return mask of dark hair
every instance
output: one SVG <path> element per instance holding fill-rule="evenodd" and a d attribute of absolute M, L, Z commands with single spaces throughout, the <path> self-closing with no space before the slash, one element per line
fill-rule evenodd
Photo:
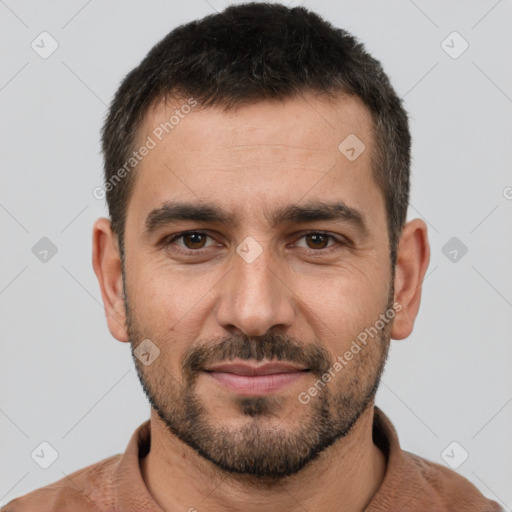
<path fill-rule="evenodd" d="M 134 180 L 134 173 L 119 173 L 133 153 L 142 121 L 150 106 L 158 101 L 181 97 L 193 97 L 201 107 L 221 106 L 226 109 L 247 103 L 266 99 L 294 97 L 305 92 L 323 93 L 335 97 L 337 92 L 359 97 L 370 111 L 374 121 L 374 150 L 372 156 L 373 175 L 385 198 L 392 264 L 396 263 L 396 246 L 406 218 L 409 196 L 410 138 L 407 115 L 380 63 L 366 52 L 362 44 L 345 30 L 333 26 L 314 13 L 302 7 L 289 8 L 279 4 L 261 3 L 231 5 L 223 11 L 177 27 L 151 49 L 141 63 L 124 78 L 112 101 L 102 132 L 106 197 L 113 229 L 123 254 L 123 239 L 127 206 Z"/>

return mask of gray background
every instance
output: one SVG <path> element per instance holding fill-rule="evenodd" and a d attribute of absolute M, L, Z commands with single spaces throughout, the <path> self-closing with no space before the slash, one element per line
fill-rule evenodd
<path fill-rule="evenodd" d="M 82 467 L 123 451 L 134 429 L 149 416 L 149 407 L 137 379 L 127 344 L 114 341 L 107 328 L 99 289 L 91 264 L 91 232 L 93 220 L 106 214 L 105 205 L 91 195 L 102 179 L 99 131 L 107 106 L 122 77 L 141 60 L 149 49 L 175 26 L 221 9 L 228 3 L 218 0 L 172 1 L 56 1 L 48 2 L 0 0 L 0 44 L 3 50 L 0 73 L 1 147 L 0 219 L 2 234 L 0 277 L 1 352 L 0 361 L 0 504 L 61 478 Z M 354 33 L 383 64 L 410 114 L 413 137 L 413 188 L 409 218 L 422 217 L 428 222 L 432 254 L 415 331 L 406 341 L 394 341 L 377 401 L 396 426 L 403 448 L 446 466 L 441 454 L 452 441 L 459 443 L 450 455 L 455 461 L 465 449 L 470 455 L 456 470 L 474 483 L 484 494 L 512 509 L 512 373 L 510 369 L 512 357 L 512 172 L 512 76 L 512 2 L 508 0 L 434 2 L 401 0 L 395 1 L 290 2 L 310 6 L 333 23 Z M 49 32 L 60 47 L 45 60 L 30 47 L 43 30 Z M 59 453 L 57 460 L 45 471 L 30 456 L 43 440 Z M 42 237 L 48 237 L 58 250 L 43 263 L 31 250 Z M 469 249 L 463 257 L 459 247 L 455 261 L 452 247 L 442 248 L 454 236 Z M 455 59 L 464 42 L 457 36 L 445 39 L 456 30 L 470 47 Z"/>

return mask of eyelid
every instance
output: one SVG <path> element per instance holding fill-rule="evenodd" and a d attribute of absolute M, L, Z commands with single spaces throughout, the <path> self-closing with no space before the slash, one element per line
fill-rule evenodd
<path fill-rule="evenodd" d="M 170 236 L 165 238 L 162 242 L 166 245 L 169 245 L 179 239 L 182 239 L 184 236 L 192 234 L 199 234 L 204 235 L 212 239 L 214 238 L 208 231 L 202 230 L 187 230 Z M 187 252 L 200 252 L 201 250 L 207 248 L 195 249 L 189 249 L 183 246 L 177 246 Z"/>
<path fill-rule="evenodd" d="M 319 235 L 324 236 L 331 239 L 337 243 L 327 246 L 326 248 L 316 250 L 305 247 L 305 249 L 315 252 L 319 253 L 323 251 L 325 252 L 337 245 L 348 245 L 349 243 L 347 239 L 341 235 L 337 235 L 326 231 L 316 230 L 312 230 L 300 233 L 298 238 L 296 234 L 297 240 L 301 240 L 302 239 L 309 235 Z"/>

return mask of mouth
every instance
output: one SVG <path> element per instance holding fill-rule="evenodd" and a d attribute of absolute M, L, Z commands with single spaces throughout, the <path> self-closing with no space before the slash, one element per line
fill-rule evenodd
<path fill-rule="evenodd" d="M 304 377 L 309 371 L 308 369 L 294 364 L 282 362 L 262 362 L 258 364 L 251 364 L 247 362 L 235 361 L 210 365 L 204 370 L 204 374 L 215 381 L 224 389 L 242 396 L 260 396 L 274 393 Z"/>

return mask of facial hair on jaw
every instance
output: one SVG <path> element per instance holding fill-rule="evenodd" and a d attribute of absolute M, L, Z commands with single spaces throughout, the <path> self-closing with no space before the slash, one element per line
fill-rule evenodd
<path fill-rule="evenodd" d="M 143 366 L 133 352 L 144 337 L 130 311 L 125 293 L 126 316 L 133 357 L 140 382 L 151 405 L 170 432 L 221 471 L 253 477 L 257 480 L 278 480 L 297 473 L 339 439 L 348 436 L 360 416 L 373 402 L 388 355 L 391 323 L 379 331 L 379 335 L 358 353 L 359 360 L 353 360 L 340 374 L 350 369 L 350 375 L 344 383 L 350 386 L 336 386 L 336 377 L 312 399 L 298 427 L 292 431 L 286 428 L 286 418 L 278 419 L 283 397 L 273 395 L 264 397 L 240 397 L 235 400 L 241 415 L 251 420 L 239 429 L 216 425 L 195 391 L 197 378 L 208 364 L 237 358 L 258 361 L 265 359 L 284 361 L 299 364 L 310 369 L 312 374 L 319 378 L 333 366 L 327 351 L 317 344 L 306 345 L 292 338 L 272 332 L 259 338 L 237 335 L 190 346 L 182 358 L 182 385 L 161 362 L 166 360 L 161 356 L 148 367 Z M 263 424 L 271 418 L 277 418 L 277 424 L 267 427 Z M 391 290 L 386 310 L 393 306 L 393 294 Z M 155 342 L 162 352 L 166 342 Z"/>

